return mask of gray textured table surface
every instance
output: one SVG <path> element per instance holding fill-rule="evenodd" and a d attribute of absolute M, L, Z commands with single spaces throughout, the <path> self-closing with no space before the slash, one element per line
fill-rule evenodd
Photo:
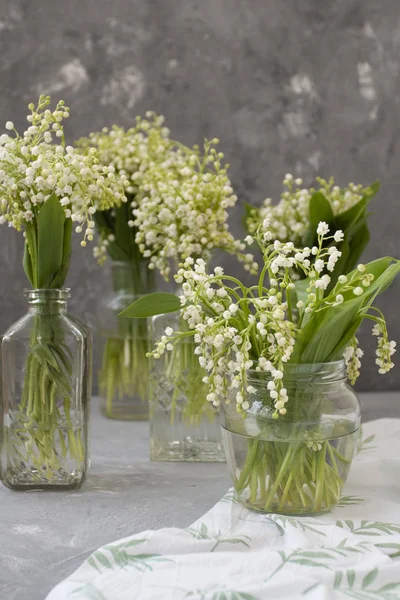
<path fill-rule="evenodd" d="M 53 586 L 74 571 L 88 555 L 100 545 L 143 530 L 172 526 L 185 527 L 202 515 L 224 494 L 230 484 L 225 464 L 151 463 L 148 457 L 148 427 L 146 423 L 136 423 L 109 421 L 100 415 L 94 400 L 91 429 L 92 437 L 92 466 L 87 480 L 81 490 L 73 492 L 13 492 L 0 485 L 0 598 L 6 600 L 42 600 Z M 400 417 L 400 393 L 361 394 L 364 421 L 383 417 Z"/>

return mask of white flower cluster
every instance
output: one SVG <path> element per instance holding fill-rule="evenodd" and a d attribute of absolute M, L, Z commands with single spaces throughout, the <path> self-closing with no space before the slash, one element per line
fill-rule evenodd
<path fill-rule="evenodd" d="M 207 274 L 204 260 L 187 257 L 174 278 L 182 285 L 181 314 L 194 334 L 200 365 L 209 372 L 205 380 L 209 385 L 208 400 L 218 406 L 222 397 L 227 397 L 227 385 L 236 389 L 236 402 L 241 411 L 249 409 L 255 389 L 247 384 L 247 372 L 252 369 L 269 373 L 268 391 L 273 404 L 275 417 L 285 414 L 288 395 L 283 383 L 284 366 L 291 358 L 298 330 L 304 315 L 321 308 L 321 302 L 326 306 L 340 304 L 344 297 L 338 293 L 323 300 L 323 290 L 330 282 L 329 274 L 320 274 L 325 269 L 332 270 L 341 253 L 334 248 L 324 248 L 325 242 L 334 236 L 328 237 L 329 229 L 325 223 L 320 223 L 318 229 L 319 247 L 297 249 L 292 242 L 269 241 L 270 234 L 264 232 L 261 244 L 264 254 L 264 269 L 255 293 L 254 288 L 247 289 L 236 278 L 225 275 L 221 267 L 217 267 L 212 274 Z M 294 287 L 289 275 L 293 268 L 301 269 L 310 279 L 307 301 L 297 303 L 298 322 L 294 317 L 294 307 L 290 303 L 290 294 L 284 293 Z M 187 333 L 174 332 L 169 328 L 152 354 L 158 359 L 165 350 L 173 350 L 173 345 Z M 318 274 L 309 259 L 312 254 L 318 262 Z M 270 287 L 266 288 L 263 281 L 267 272 L 270 276 Z M 351 288 L 346 279 L 341 287 Z M 252 243 L 254 239 L 247 239 L 248 244 Z"/>
<path fill-rule="evenodd" d="M 152 164 L 171 160 L 171 151 L 175 143 L 169 139 L 169 129 L 163 126 L 164 117 L 148 111 L 145 119 L 136 116 L 136 126 L 128 129 L 114 125 L 111 129 L 104 127 L 101 132 L 92 133 L 86 138 L 81 138 L 76 142 L 76 146 L 87 154 L 94 147 L 97 151 L 101 165 L 111 165 L 117 173 L 128 194 L 136 194 L 143 175 Z"/>
<path fill-rule="evenodd" d="M 190 148 L 170 139 L 168 129 L 163 125 L 164 118 L 148 111 L 145 119 L 137 118 L 136 127 L 128 130 L 115 126 L 110 131 L 106 128 L 78 141 L 77 146 L 88 152 L 93 145 L 97 149 L 102 164 L 113 166 L 128 194 L 133 216 L 128 222 L 129 226 L 137 229 L 136 242 L 142 255 L 149 260 L 150 268 L 157 268 L 167 280 L 172 262 L 177 263 L 189 256 L 201 256 L 207 258 L 213 249 L 220 248 L 237 255 L 245 264 L 245 268 L 255 273 L 257 266 L 252 255 L 244 252 L 245 244 L 233 238 L 228 229 L 228 209 L 234 206 L 237 200 L 227 174 L 227 167 L 220 164 L 224 154 L 217 152 L 214 146 L 219 140 L 206 141 L 203 152 L 196 146 Z M 104 237 L 96 251 L 96 256 L 102 261 L 109 241 Z"/>
<path fill-rule="evenodd" d="M 312 195 L 317 191 L 322 192 L 331 205 L 334 215 L 340 214 L 353 206 L 365 196 L 374 194 L 370 187 L 364 188 L 359 184 L 350 183 L 347 188 L 343 189 L 334 184 L 333 177 L 328 181 L 321 178 L 316 178 L 319 188 L 312 188 L 308 189 L 303 187 L 303 182 L 301 178 L 294 179 L 293 175 L 286 174 L 283 184 L 285 189 L 278 204 L 272 205 L 272 198 L 267 198 L 260 208 L 251 208 L 247 220 L 247 228 L 251 234 L 255 233 L 260 225 L 268 219 L 269 225 L 267 229 L 271 232 L 273 238 L 282 241 L 292 241 L 297 245 L 301 244 L 304 236 L 308 230 L 310 221 L 309 204 Z"/>
<path fill-rule="evenodd" d="M 169 165 L 174 157 L 174 142 L 169 139 L 169 130 L 163 126 L 164 118 L 148 110 L 145 119 L 136 116 L 136 127 L 128 129 L 114 125 L 111 129 L 104 127 L 101 132 L 92 133 L 76 142 L 76 147 L 85 154 L 90 153 L 94 147 L 99 157 L 100 164 L 113 168 L 120 183 L 125 190 L 131 209 L 128 213 L 128 225 L 133 228 L 133 218 L 132 211 L 137 205 L 138 194 L 143 176 L 150 167 L 158 163 Z M 105 263 L 109 243 L 116 241 L 115 215 L 111 214 L 109 221 L 110 227 L 114 223 L 114 232 L 112 233 L 98 226 L 99 242 L 94 249 L 94 255 L 100 264 Z"/>
<path fill-rule="evenodd" d="M 178 262 L 190 256 L 209 258 L 211 251 L 218 248 L 236 255 L 245 265 L 245 269 L 255 272 L 258 268 L 251 253 L 245 252 L 246 245 L 233 237 L 228 228 L 228 210 L 235 205 L 237 198 L 233 191 L 227 172 L 227 167 L 220 164 L 224 154 L 217 152 L 214 146 L 219 141 L 215 139 L 204 143 L 204 153 L 198 147 L 188 148 L 178 144 L 171 152 L 169 161 L 155 162 L 140 176 L 139 192 L 133 204 L 133 226 L 137 227 L 136 241 L 142 254 L 150 259 L 150 267 L 159 269 L 164 278 L 168 278 L 171 261 Z"/>
<path fill-rule="evenodd" d="M 354 385 L 360 374 L 361 363 L 361 359 L 364 353 L 358 346 L 358 340 L 355 336 L 351 342 L 346 349 L 344 353 L 344 358 L 347 370 L 347 375 L 352 385 Z"/>
<path fill-rule="evenodd" d="M 332 271 L 341 253 L 333 246 L 326 247 L 331 240 L 342 239 L 342 231 L 329 235 L 329 226 L 321 221 L 317 229 L 318 247 L 298 249 L 290 242 L 271 241 L 270 231 L 256 236 L 263 253 L 264 267 L 260 275 L 258 285 L 247 288 L 235 277 L 225 275 L 221 267 L 216 267 L 212 273 L 207 273 L 205 260 L 189 257 L 181 264 L 175 279 L 182 286 L 181 315 L 189 328 L 185 331 L 174 331 L 169 327 L 151 355 L 158 359 L 166 351 L 171 351 L 183 337 L 193 334 L 200 365 L 208 372 L 204 380 L 209 386 L 208 400 L 218 407 L 222 398 L 227 399 L 229 390 L 233 388 L 238 411 L 246 411 L 252 408 L 252 395 L 256 393 L 254 386 L 248 384 L 248 378 L 255 379 L 257 371 L 269 373 L 267 387 L 274 418 L 287 413 L 288 392 L 284 385 L 285 364 L 291 360 L 296 341 L 304 323 L 316 313 L 330 309 L 364 294 L 375 278 L 362 263 L 349 276 L 341 275 L 333 289 L 324 297 L 324 291 L 330 282 L 330 276 L 322 271 Z M 388 340 L 384 318 L 367 316 L 380 324 L 375 330 L 382 338 L 378 344 L 377 361 L 381 372 L 392 367 L 390 359 L 396 345 Z M 349 377 L 353 383 L 358 376 L 362 351 L 358 347 L 357 339 L 353 338 L 344 354 Z M 305 300 L 299 300 L 294 307 L 290 291 L 295 287 L 290 276 L 294 268 L 301 270 L 309 280 Z M 269 288 L 265 286 L 265 278 L 269 275 Z M 254 243 L 251 237 L 247 242 Z M 311 263 L 310 256 L 316 259 Z"/>
<path fill-rule="evenodd" d="M 66 217 L 77 223 L 77 233 L 85 229 L 82 246 L 93 239 L 94 228 L 93 215 L 98 209 L 103 210 L 126 200 L 123 190 L 115 176 L 113 166 L 99 166 L 95 150 L 91 151 L 85 156 L 78 153 L 74 148 L 65 145 L 62 121 L 69 116 L 69 110 L 61 100 L 53 112 L 48 109 L 50 97 L 40 96 L 37 107 L 29 105 L 31 113 L 27 118 L 30 125 L 20 137 L 12 122 L 6 122 L 6 129 L 14 132 L 14 136 L 4 134 L 0 136 L 0 224 L 6 223 L 19 230 L 34 219 L 40 207 L 54 192 L 64 209 Z"/>
<path fill-rule="evenodd" d="M 394 367 L 391 357 L 396 351 L 396 341 L 389 341 L 385 320 L 380 318 L 374 326 L 372 331 L 374 335 L 378 337 L 378 341 L 376 353 L 376 363 L 379 367 L 379 373 L 384 374 Z"/>

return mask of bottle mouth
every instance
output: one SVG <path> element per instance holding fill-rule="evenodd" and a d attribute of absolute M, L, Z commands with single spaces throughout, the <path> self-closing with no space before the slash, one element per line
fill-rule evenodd
<path fill-rule="evenodd" d="M 25 289 L 24 294 L 25 298 L 30 302 L 53 301 L 63 302 L 70 298 L 70 288 L 54 289 L 43 289 Z"/>

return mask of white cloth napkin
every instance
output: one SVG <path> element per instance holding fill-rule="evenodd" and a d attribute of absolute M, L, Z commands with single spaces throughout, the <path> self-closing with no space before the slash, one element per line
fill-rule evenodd
<path fill-rule="evenodd" d="M 279 599 L 333 600 L 346 598 L 376 600 L 400 600 L 400 420 L 383 419 L 364 425 L 364 441 L 352 467 L 342 500 L 334 512 L 318 517 L 285 517 L 274 514 L 265 515 L 252 512 L 238 504 L 233 491 L 229 491 L 212 509 L 187 529 L 168 528 L 155 531 L 147 531 L 103 546 L 88 558 L 78 570 L 60 584 L 48 595 L 47 600 L 249 600 Z"/>

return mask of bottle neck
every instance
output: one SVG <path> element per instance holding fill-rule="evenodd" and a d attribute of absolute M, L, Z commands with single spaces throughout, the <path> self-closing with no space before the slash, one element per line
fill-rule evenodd
<path fill-rule="evenodd" d="M 142 295 L 154 291 L 155 287 L 155 272 L 149 269 L 149 262 L 146 260 L 141 260 L 136 263 L 121 261 L 113 261 L 111 266 L 112 274 L 112 279 L 113 289 L 116 291 L 125 293 L 131 295 Z"/>
<path fill-rule="evenodd" d="M 34 314 L 62 314 L 67 312 L 67 300 L 70 296 L 70 289 L 36 289 L 34 290 L 25 290 L 25 296 L 27 299 L 30 312 Z"/>

